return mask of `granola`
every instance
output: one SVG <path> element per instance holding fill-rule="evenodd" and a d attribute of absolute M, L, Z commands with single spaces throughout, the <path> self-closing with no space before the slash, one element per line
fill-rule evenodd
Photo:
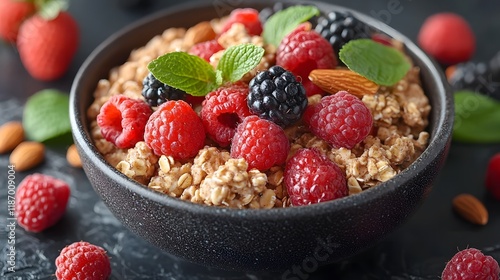
<path fill-rule="evenodd" d="M 141 94 L 142 82 L 148 73 L 147 64 L 153 59 L 165 53 L 176 51 L 186 51 L 201 40 L 212 40 L 216 38 L 221 45 L 226 47 L 248 42 L 264 47 L 266 53 L 258 66 L 243 78 L 248 82 L 259 70 L 268 68 L 275 63 L 275 48 L 264 44 L 263 37 L 249 35 L 242 24 L 234 24 L 230 30 L 217 38 L 215 33 L 220 32 L 222 19 L 217 19 L 209 22 L 203 22 L 189 29 L 179 28 L 170 28 L 150 40 L 146 45 L 131 52 L 127 62 L 111 70 L 108 78 L 100 80 L 95 89 L 93 102 L 87 111 L 92 137 L 97 148 L 106 160 L 124 174 L 153 190 L 188 201 L 199 204 L 236 208 L 278 208 L 291 206 L 283 178 L 284 166 L 276 166 L 265 172 L 252 169 L 248 170 L 246 161 L 242 159 L 232 159 L 228 151 L 208 144 L 191 161 L 179 162 L 166 155 L 159 157 L 155 156 L 144 142 L 140 142 L 133 148 L 126 150 L 118 148 L 103 138 L 97 125 L 96 118 L 102 105 L 113 95 L 121 94 L 138 99 L 143 99 Z M 420 83 L 419 67 L 414 66 L 402 80 L 392 87 L 381 87 L 377 93 L 364 95 L 361 99 L 371 111 L 374 118 L 373 133 L 352 149 L 341 148 L 337 149 L 332 148 L 323 140 L 315 136 L 301 123 L 285 129 L 291 145 L 289 157 L 301 148 L 315 148 L 332 160 L 345 172 L 350 195 L 356 194 L 390 179 L 407 167 L 421 154 L 428 144 L 429 134 L 426 130 L 431 107 Z M 219 52 L 212 56 L 210 63 L 215 66 L 223 53 Z M 316 95 L 309 98 L 309 104 L 318 103 L 322 96 Z M 205 34 L 202 39 L 196 36 L 201 33 Z"/>

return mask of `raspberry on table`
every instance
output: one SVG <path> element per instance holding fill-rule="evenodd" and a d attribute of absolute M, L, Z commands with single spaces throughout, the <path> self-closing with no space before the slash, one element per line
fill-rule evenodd
<path fill-rule="evenodd" d="M 337 148 L 343 147 L 351 149 L 357 144 L 363 141 L 371 131 L 373 123 L 373 117 L 369 108 L 357 97 L 345 91 L 339 91 L 338 93 L 329 96 L 323 97 L 319 103 L 313 106 L 308 107 L 304 116 L 304 120 L 311 131 L 317 136 L 328 142 L 332 147 Z"/>
<path fill-rule="evenodd" d="M 297 151 L 295 155 L 290 158 L 286 164 L 284 172 L 284 182 L 291 200 L 292 205 L 296 206 L 313 204 L 321 202 L 328 201 L 344 197 L 348 195 L 348 188 L 346 178 L 343 171 L 336 164 L 316 150 L 305 148 Z"/>
<path fill-rule="evenodd" d="M 151 72 L 143 79 L 143 88 L 141 93 L 142 95 L 150 106 L 155 107 L 160 105 L 168 100 L 184 100 L 187 93 L 179 89 L 174 88 L 167 85 L 158 80 Z"/>
<path fill-rule="evenodd" d="M 229 16 L 227 20 L 224 24 L 222 28 L 222 33 L 223 33 L 230 29 L 232 24 L 236 23 L 240 23 L 244 25 L 247 31 L 251 35 L 261 35 L 263 29 L 262 24 L 259 17 L 259 12 L 252 8 L 240 8 L 232 11 Z"/>
<path fill-rule="evenodd" d="M 498 153 L 493 156 L 490 159 L 488 163 L 486 174 L 486 178 L 485 183 L 487 189 L 492 195 L 495 199 L 500 201 L 500 153 Z"/>
<path fill-rule="evenodd" d="M 331 44 L 337 58 L 338 60 L 338 53 L 343 46 L 344 45 L 351 40 L 371 37 L 372 31 L 369 26 L 366 25 L 349 12 L 333 11 L 319 18 L 315 30 Z"/>
<path fill-rule="evenodd" d="M 247 85 L 243 83 L 238 83 L 227 86 L 221 87 L 214 91 L 206 95 L 205 99 L 202 104 L 202 108 L 200 114 L 202 120 L 206 131 L 209 137 L 222 147 L 229 146 L 239 123 L 241 123 L 245 117 L 252 115 L 247 105 L 247 98 L 249 89 Z"/>
<path fill-rule="evenodd" d="M 261 171 L 267 170 L 273 166 L 283 164 L 285 161 L 289 152 L 290 144 L 284 130 L 276 124 L 268 120 L 262 119 L 254 115 L 252 115 L 245 118 L 238 126 L 233 139 L 230 153 L 232 158 L 243 158 L 247 161 L 249 169 L 255 168 Z"/>
<path fill-rule="evenodd" d="M 437 13 L 427 18 L 422 25 L 418 34 L 418 42 L 421 48 L 436 59 L 439 63 L 446 65 L 452 65 L 467 61 L 471 58 L 475 51 L 476 47 L 476 43 L 475 36 L 470 25 L 464 18 L 457 14 L 448 12 Z"/>
<path fill-rule="evenodd" d="M 219 44 L 217 40 L 209 40 L 211 41 L 207 41 L 196 44 L 189 49 L 188 53 L 194 55 L 195 55 L 203 59 L 208 62 L 210 62 L 210 59 L 212 55 L 224 49 L 224 47 Z"/>
<path fill-rule="evenodd" d="M 150 117 L 146 125 L 144 135 L 144 139 L 148 147 L 158 156 L 164 155 L 171 156 L 177 160 L 184 160 L 195 156 L 204 145 L 205 141 L 205 132 L 202 120 L 189 104 L 181 100 L 176 101 L 168 101 L 158 107 L 158 108 Z"/>
<path fill-rule="evenodd" d="M 316 32 L 310 30 L 306 30 L 304 23 L 289 34 L 283 39 L 278 47 L 276 55 L 276 64 L 290 71 L 301 80 L 306 90 L 307 96 L 311 96 L 317 94 L 321 94 L 323 91 L 309 80 L 309 75 L 312 70 L 317 69 L 329 69 L 337 67 L 337 60 L 333 50 L 329 42 Z"/>
<path fill-rule="evenodd" d="M 52 226 L 58 222 L 65 213 L 70 194 L 70 188 L 68 184 L 61 180 L 45 174 L 35 173 L 24 178 L 19 185 L 16 193 L 15 208 L 16 217 L 18 222 L 25 230 L 33 232 L 40 232 Z"/>
<path fill-rule="evenodd" d="M 441 278 L 443 280 L 467 280 L 486 279 L 497 280 L 499 279 L 500 269 L 498 262 L 493 257 L 485 255 L 479 250 L 474 248 L 469 248 L 460 251 L 454 255 L 450 261 L 446 265 L 442 273 Z"/>
<path fill-rule="evenodd" d="M 89 242 L 79 241 L 71 244 L 62 249 L 55 261 L 56 267 L 57 268 L 55 274 L 58 280 L 72 280 L 76 279 L 97 280 L 107 280 L 111 274 L 111 268 L 110 261 L 105 251 L 102 247 L 88 243 Z"/>
<path fill-rule="evenodd" d="M 302 84 L 298 82 L 293 74 L 279 66 L 273 66 L 267 70 L 260 72 L 252 79 L 249 85 L 250 91 L 248 97 L 248 106 L 251 112 L 265 119 L 270 120 L 283 127 L 293 124 L 301 118 L 308 104 L 307 96 L 304 88 Z"/>
<path fill-rule="evenodd" d="M 129 98 L 123 95 L 114 95 L 102 106 L 100 112 L 97 117 L 97 123 L 100 129 L 102 136 L 108 141 L 112 143 L 117 147 L 122 149 L 126 149 L 134 147 L 136 143 L 143 140 L 144 134 L 144 129 L 147 122 L 152 111 L 148 104 L 140 100 Z"/>

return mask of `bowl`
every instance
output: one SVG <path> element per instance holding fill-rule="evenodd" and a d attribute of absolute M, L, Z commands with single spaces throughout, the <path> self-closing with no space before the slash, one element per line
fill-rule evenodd
<path fill-rule="evenodd" d="M 229 13 L 230 9 L 218 9 L 210 2 L 195 2 L 161 11 L 132 24 L 113 35 L 101 44 L 86 60 L 77 74 L 71 89 L 70 104 L 71 122 L 74 140 L 82 159 L 83 167 L 92 186 L 115 216 L 133 233 L 175 256 L 202 265 L 231 270 L 275 270 L 290 269 L 294 265 L 317 266 L 340 261 L 364 251 L 409 219 L 423 202 L 431 190 L 433 182 L 444 163 L 450 146 L 453 120 L 453 98 L 444 76 L 435 62 L 407 38 L 392 28 L 368 16 L 346 8 L 320 2 L 307 1 L 325 12 L 333 10 L 350 11 L 362 21 L 404 43 L 408 54 L 421 69 L 422 85 L 430 101 L 432 107 L 428 129 L 430 139 L 428 147 L 412 164 L 392 179 L 366 191 L 337 200 L 306 206 L 263 210 L 235 209 L 198 205 L 155 192 L 126 177 L 105 161 L 96 148 L 91 139 L 86 111 L 93 100 L 93 93 L 100 78 L 108 78 L 110 69 L 124 63 L 132 50 L 141 46 L 168 27 L 189 27 L 203 20 L 209 20 Z M 269 1 L 235 1 L 230 8 L 251 7 L 259 10 L 270 5 Z"/>

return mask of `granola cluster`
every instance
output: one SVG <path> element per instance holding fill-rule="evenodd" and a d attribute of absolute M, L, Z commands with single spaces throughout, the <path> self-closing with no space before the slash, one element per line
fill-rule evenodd
<path fill-rule="evenodd" d="M 125 175 L 143 184 L 149 188 L 167 195 L 200 204 L 237 208 L 267 208 L 291 206 L 286 189 L 283 183 L 283 166 L 276 166 L 265 172 L 247 169 L 248 165 L 244 159 L 232 159 L 228 151 L 214 146 L 209 143 L 191 161 L 179 162 L 168 156 L 156 157 L 144 142 L 138 142 L 134 148 L 126 150 L 118 148 L 103 138 L 97 125 L 96 118 L 102 105 L 113 95 L 122 94 L 132 98 L 141 99 L 142 82 L 148 73 L 147 64 L 159 56 L 172 51 L 187 51 L 193 45 L 203 40 L 215 39 L 216 32 L 220 27 L 220 19 L 209 22 L 203 22 L 189 29 L 177 28 L 170 28 L 152 39 L 144 46 L 133 51 L 126 62 L 122 65 L 112 69 L 108 78 L 100 80 L 94 93 L 94 103 L 88 108 L 87 115 L 91 125 L 91 135 L 97 148 L 108 162 Z M 429 133 L 425 131 L 431 106 L 421 87 L 418 67 L 413 67 L 404 78 L 392 87 L 381 87 L 377 93 L 364 95 L 362 100 L 372 112 L 374 119 L 373 133 L 352 149 L 341 148 L 337 149 L 332 148 L 324 141 L 313 135 L 303 124 L 299 123 L 285 130 L 291 143 L 290 158 L 299 148 L 314 147 L 336 163 L 345 171 L 350 194 L 355 194 L 389 180 L 409 165 L 421 154 L 428 144 Z M 244 79 L 248 81 L 260 70 L 268 68 L 275 63 L 275 49 L 264 44 L 262 37 L 249 35 L 241 24 L 234 24 L 231 29 L 218 38 L 219 43 L 225 47 L 246 43 L 252 43 L 265 48 L 265 54 L 260 64 L 252 72 L 247 74 Z M 223 53 L 216 53 L 211 59 L 210 63 L 215 66 Z M 313 96 L 309 98 L 310 105 L 318 102 L 322 96 Z"/>

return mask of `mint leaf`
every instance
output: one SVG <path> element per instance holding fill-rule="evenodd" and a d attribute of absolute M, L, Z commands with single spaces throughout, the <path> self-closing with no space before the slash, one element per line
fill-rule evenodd
<path fill-rule="evenodd" d="M 355 72 L 374 82 L 379 85 L 388 86 L 392 86 L 404 77 L 412 66 L 404 55 L 399 51 L 393 48 L 376 42 L 370 39 L 355 39 L 357 40 L 352 40 L 343 46 L 339 53 L 339 57 L 344 64 L 350 69 Z"/>
<path fill-rule="evenodd" d="M 470 143 L 500 143 L 500 102 L 490 97 L 471 91 L 459 91 L 454 94 L 455 110 L 455 121 L 453 131 L 453 140 Z"/>
<path fill-rule="evenodd" d="M 203 96 L 217 88 L 219 85 L 216 78 L 216 73 L 211 65 L 200 57 L 183 52 L 172 52 L 159 57 L 148 64 L 148 68 L 155 77 L 160 81 L 170 86 L 184 91 L 195 96 Z"/>
<path fill-rule="evenodd" d="M 42 142 L 58 137 L 71 131 L 71 127 L 69 117 L 69 98 L 68 94 L 62 92 L 54 89 L 47 89 L 38 92 L 31 96 L 27 101 L 24 108 L 22 122 L 28 139 L 35 141 Z"/>
<path fill-rule="evenodd" d="M 264 54 L 264 48 L 256 46 L 252 44 L 242 44 L 240 45 L 234 46 L 227 49 L 222 56 L 217 66 L 217 70 L 221 72 L 223 81 L 235 82 L 239 80 L 247 73 L 256 67 L 260 62 Z"/>
<path fill-rule="evenodd" d="M 264 25 L 263 32 L 263 38 L 266 43 L 271 44 L 278 47 L 282 39 L 291 32 L 298 26 L 311 18 L 320 14 L 320 12 L 318 8 L 314 6 L 306 6 L 296 5 L 285 9 L 274 14 L 268 19 Z"/>

